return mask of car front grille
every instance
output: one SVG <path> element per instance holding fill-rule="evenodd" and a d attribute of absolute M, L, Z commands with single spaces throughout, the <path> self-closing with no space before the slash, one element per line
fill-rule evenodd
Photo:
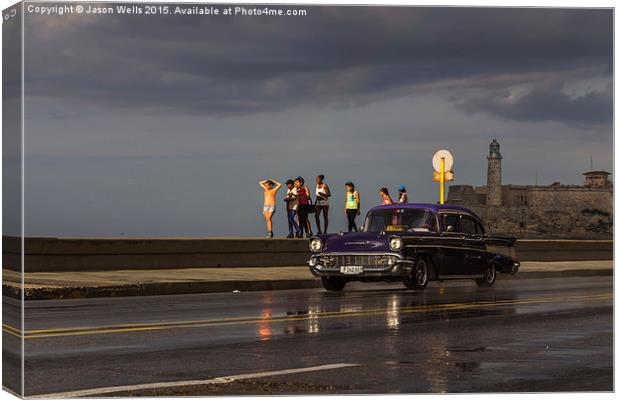
<path fill-rule="evenodd" d="M 379 256 L 359 255 L 340 255 L 336 256 L 336 260 L 338 266 L 378 266 L 378 262 L 377 257 Z M 385 267 L 385 264 L 381 265 Z"/>
<path fill-rule="evenodd" d="M 362 266 L 366 269 L 372 269 L 381 270 L 389 268 L 397 261 L 397 257 L 381 254 L 374 254 L 370 255 L 327 255 L 323 257 L 322 263 L 325 268 L 332 269 L 337 269 L 343 266 Z M 390 258 L 392 262 L 390 264 Z"/>

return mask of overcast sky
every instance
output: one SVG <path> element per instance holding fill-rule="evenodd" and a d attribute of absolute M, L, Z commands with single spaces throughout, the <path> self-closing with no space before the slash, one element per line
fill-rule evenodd
<path fill-rule="evenodd" d="M 432 182 L 431 154 L 445 147 L 455 155 L 456 184 L 485 185 L 488 145 L 494 137 L 502 144 L 504 183 L 533 184 L 537 172 L 540 183 L 580 184 L 593 156 L 595 169 L 612 170 L 612 10 L 355 7 L 307 7 L 307 17 L 159 16 L 103 15 L 27 16 L 25 42 L 25 151 L 26 235 L 56 236 L 263 236 L 262 193 L 256 181 L 270 176 L 280 180 L 301 175 L 311 182 L 322 172 L 332 189 L 332 232 L 346 227 L 343 211 L 344 181 L 353 180 L 360 190 L 364 210 L 379 202 L 377 188 L 407 185 L 412 201 L 437 202 L 438 186 Z M 275 235 L 287 235 L 282 200 L 275 221 Z"/>

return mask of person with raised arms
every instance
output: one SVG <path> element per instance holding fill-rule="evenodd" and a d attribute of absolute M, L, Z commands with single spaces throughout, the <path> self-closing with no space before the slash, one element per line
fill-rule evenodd
<path fill-rule="evenodd" d="M 260 187 L 264 189 L 264 198 L 263 213 L 265 220 L 268 233 L 266 237 L 269 238 L 273 238 L 273 227 L 272 218 L 275 213 L 276 209 L 276 193 L 281 187 L 283 185 L 273 179 L 267 179 L 259 182 Z"/>

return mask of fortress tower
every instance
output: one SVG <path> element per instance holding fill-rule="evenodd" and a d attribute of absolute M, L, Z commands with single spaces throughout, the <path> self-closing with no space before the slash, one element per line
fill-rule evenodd
<path fill-rule="evenodd" d="M 500 146 L 497 140 L 495 139 L 491 142 L 489 154 L 487 158 L 488 162 L 487 179 L 487 185 L 486 206 L 501 206 L 502 202 L 501 160 L 502 158 L 500 151 Z"/>
<path fill-rule="evenodd" d="M 494 139 L 490 144 L 490 148 L 487 158 L 488 163 L 487 184 L 483 186 L 475 186 L 463 184 L 450 186 L 447 203 L 460 205 L 470 208 L 481 217 L 489 233 L 523 238 L 550 239 L 603 239 L 608 240 L 613 238 L 614 209 L 613 204 L 613 181 L 609 179 L 610 172 L 602 170 L 584 172 L 585 181 L 582 185 L 554 183 L 550 185 L 526 185 L 502 184 L 502 174 L 500 144 Z"/>

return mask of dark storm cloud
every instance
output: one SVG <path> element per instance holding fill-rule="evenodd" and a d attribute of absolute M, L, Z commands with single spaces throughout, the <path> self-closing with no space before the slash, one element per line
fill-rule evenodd
<path fill-rule="evenodd" d="M 561 121 L 575 123 L 610 124 L 612 120 L 613 110 L 611 82 L 601 91 L 591 91 L 575 98 L 564 92 L 564 82 L 552 81 L 538 85 L 522 96 L 512 93 L 510 89 L 505 89 L 490 91 L 483 95 L 456 100 L 457 107 L 469 113 L 486 112 L 506 119 L 518 121 Z"/>
<path fill-rule="evenodd" d="M 153 17 L 121 15 L 103 16 L 29 17 L 26 41 L 26 87 L 28 95 L 54 98 L 130 111 L 218 114 L 276 111 L 303 104 L 348 106 L 371 103 L 388 95 L 413 93 L 422 86 L 452 80 L 490 92 L 484 97 L 452 99 L 465 111 L 486 111 L 505 118 L 539 121 L 548 119 L 574 123 L 607 123 L 611 118 L 611 95 L 609 91 L 591 92 L 580 98 L 567 98 L 558 87 L 539 80 L 520 82 L 534 84 L 537 88 L 511 106 L 497 106 L 496 96 L 510 86 L 487 86 L 494 77 L 507 75 L 550 74 L 557 79 L 588 78 L 593 72 L 610 79 L 612 68 L 612 14 L 610 10 L 405 8 L 371 7 L 310 7 L 308 17 Z"/>

